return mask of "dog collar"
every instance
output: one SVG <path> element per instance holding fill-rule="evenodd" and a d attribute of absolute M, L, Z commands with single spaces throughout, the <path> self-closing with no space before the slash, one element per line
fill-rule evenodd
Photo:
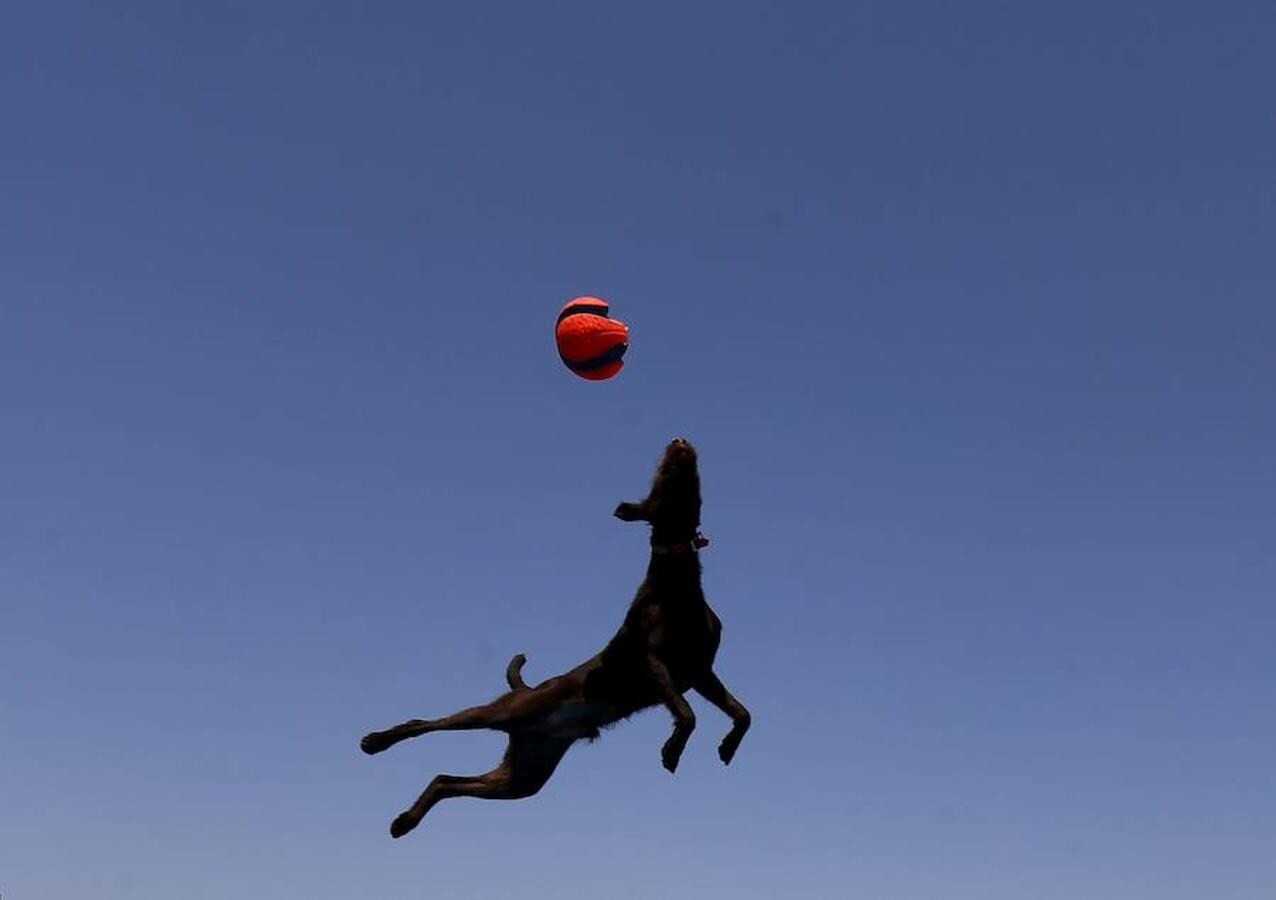
<path fill-rule="evenodd" d="M 710 540 L 698 531 L 693 541 L 671 545 L 651 545 L 653 553 L 659 555 L 679 555 L 685 553 L 695 553 L 709 545 Z"/>

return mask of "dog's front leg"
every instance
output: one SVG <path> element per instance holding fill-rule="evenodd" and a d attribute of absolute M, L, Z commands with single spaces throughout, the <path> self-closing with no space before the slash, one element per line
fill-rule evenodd
<path fill-rule="evenodd" d="M 751 723 L 750 713 L 725 687 L 715 673 L 710 670 L 696 681 L 694 685 L 695 690 L 730 717 L 733 725 L 719 747 L 719 757 L 725 765 L 730 763 L 744 735 Z"/>
<path fill-rule="evenodd" d="M 664 663 L 653 654 L 648 654 L 648 664 L 662 701 L 674 716 L 674 730 L 662 749 L 662 763 L 669 772 L 675 772 L 690 735 L 695 727 L 695 715 L 687 701 L 677 689 Z"/>

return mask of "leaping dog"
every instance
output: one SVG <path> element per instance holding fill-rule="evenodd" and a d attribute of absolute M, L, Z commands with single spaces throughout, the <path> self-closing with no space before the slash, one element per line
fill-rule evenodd
<path fill-rule="evenodd" d="M 620 503 L 613 515 L 625 521 L 645 521 L 651 525 L 651 555 L 647 573 L 618 631 L 601 652 L 566 673 L 532 687 L 522 681 L 523 654 L 516 654 L 505 671 L 510 690 L 492 702 L 437 719 L 416 719 L 364 736 L 360 747 L 368 754 L 378 753 L 403 740 L 439 730 L 491 729 L 507 732 L 510 742 L 500 765 L 485 774 L 469 776 L 436 775 L 413 805 L 394 820 L 389 829 L 395 839 L 412 831 L 435 804 L 446 798 L 465 796 L 493 799 L 514 799 L 532 796 L 546 783 L 571 745 L 582 738 L 593 741 L 604 729 L 644 709 L 663 703 L 673 716 L 673 731 L 660 752 L 664 768 L 674 773 L 695 724 L 695 716 L 683 693 L 692 688 L 730 717 L 733 725 L 719 746 L 719 758 L 729 765 L 751 721 L 749 712 L 724 686 L 712 669 L 720 641 L 721 621 L 708 605 L 702 591 L 699 552 L 708 542 L 699 532 L 701 503 L 697 453 L 688 441 L 677 437 L 667 446 L 647 497 L 639 503 Z"/>

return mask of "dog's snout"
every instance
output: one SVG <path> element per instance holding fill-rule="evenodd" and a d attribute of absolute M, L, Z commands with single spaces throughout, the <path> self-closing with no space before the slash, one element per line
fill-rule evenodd
<path fill-rule="evenodd" d="M 679 436 L 672 439 L 666 451 L 674 459 L 694 459 L 696 454 L 695 450 L 692 444 L 684 437 Z"/>

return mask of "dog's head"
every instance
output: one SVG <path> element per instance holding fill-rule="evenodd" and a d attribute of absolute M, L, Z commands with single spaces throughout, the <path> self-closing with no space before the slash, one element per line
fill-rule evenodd
<path fill-rule="evenodd" d="M 627 521 L 648 521 L 652 527 L 652 543 L 664 545 L 687 543 L 696 539 L 700 522 L 701 502 L 697 452 L 686 438 L 676 437 L 668 444 L 659 463 L 649 494 L 640 504 L 621 503 L 614 512 L 617 517 Z"/>

